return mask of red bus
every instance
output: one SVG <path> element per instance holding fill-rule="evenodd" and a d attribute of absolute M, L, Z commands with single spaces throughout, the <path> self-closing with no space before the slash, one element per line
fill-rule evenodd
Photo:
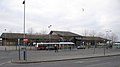
<path fill-rule="evenodd" d="M 38 50 L 45 50 L 47 47 L 47 45 L 43 44 L 37 43 L 37 45 L 35 45 L 35 48 Z"/>

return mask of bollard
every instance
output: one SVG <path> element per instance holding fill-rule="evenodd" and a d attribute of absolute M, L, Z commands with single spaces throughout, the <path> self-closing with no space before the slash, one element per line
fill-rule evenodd
<path fill-rule="evenodd" d="M 20 55 L 20 45 L 19 48 L 19 60 L 21 60 Z"/>
<path fill-rule="evenodd" d="M 23 54 L 23 59 L 26 60 L 26 53 L 24 49 Z"/>

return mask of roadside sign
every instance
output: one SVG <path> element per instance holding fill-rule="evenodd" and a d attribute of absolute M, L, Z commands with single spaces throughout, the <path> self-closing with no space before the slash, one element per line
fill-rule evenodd
<path fill-rule="evenodd" d="M 26 44 L 28 42 L 28 38 L 24 38 L 23 40 Z"/>
<path fill-rule="evenodd" d="M 20 39 L 18 39 L 18 45 L 20 45 Z"/>

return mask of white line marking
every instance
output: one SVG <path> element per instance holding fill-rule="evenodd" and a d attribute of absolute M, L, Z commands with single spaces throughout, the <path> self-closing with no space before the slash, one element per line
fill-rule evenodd
<path fill-rule="evenodd" d="M 78 62 L 74 62 L 77 63 L 84 63 L 84 61 L 76 61 Z"/>
<path fill-rule="evenodd" d="M 94 60 L 88 61 L 84 60 L 86 61 L 78 61 L 74 63 L 90 63 L 99 61 L 101 60 Z"/>
<path fill-rule="evenodd" d="M 1 63 L 0 66 L 11 62 L 9 61 L 7 62 Z"/>
<path fill-rule="evenodd" d="M 106 64 L 110 64 L 112 62 L 107 62 L 105 63 L 94 64 L 86 66 L 88 67 L 94 67 L 92 66 L 96 67 L 97 66 Z"/>
<path fill-rule="evenodd" d="M 0 59 L 3 59 L 8 57 L 0 57 Z"/>

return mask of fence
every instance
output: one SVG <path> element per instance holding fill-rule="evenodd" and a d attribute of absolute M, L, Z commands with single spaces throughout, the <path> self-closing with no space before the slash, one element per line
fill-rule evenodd
<path fill-rule="evenodd" d="M 0 50 L 6 50 L 4 49 L 9 50 L 19 50 L 19 46 L 0 46 Z M 27 46 L 26 49 L 29 50 L 34 50 L 36 48 L 33 46 Z M 20 46 L 20 49 L 23 49 L 24 47 L 25 46 Z"/>

